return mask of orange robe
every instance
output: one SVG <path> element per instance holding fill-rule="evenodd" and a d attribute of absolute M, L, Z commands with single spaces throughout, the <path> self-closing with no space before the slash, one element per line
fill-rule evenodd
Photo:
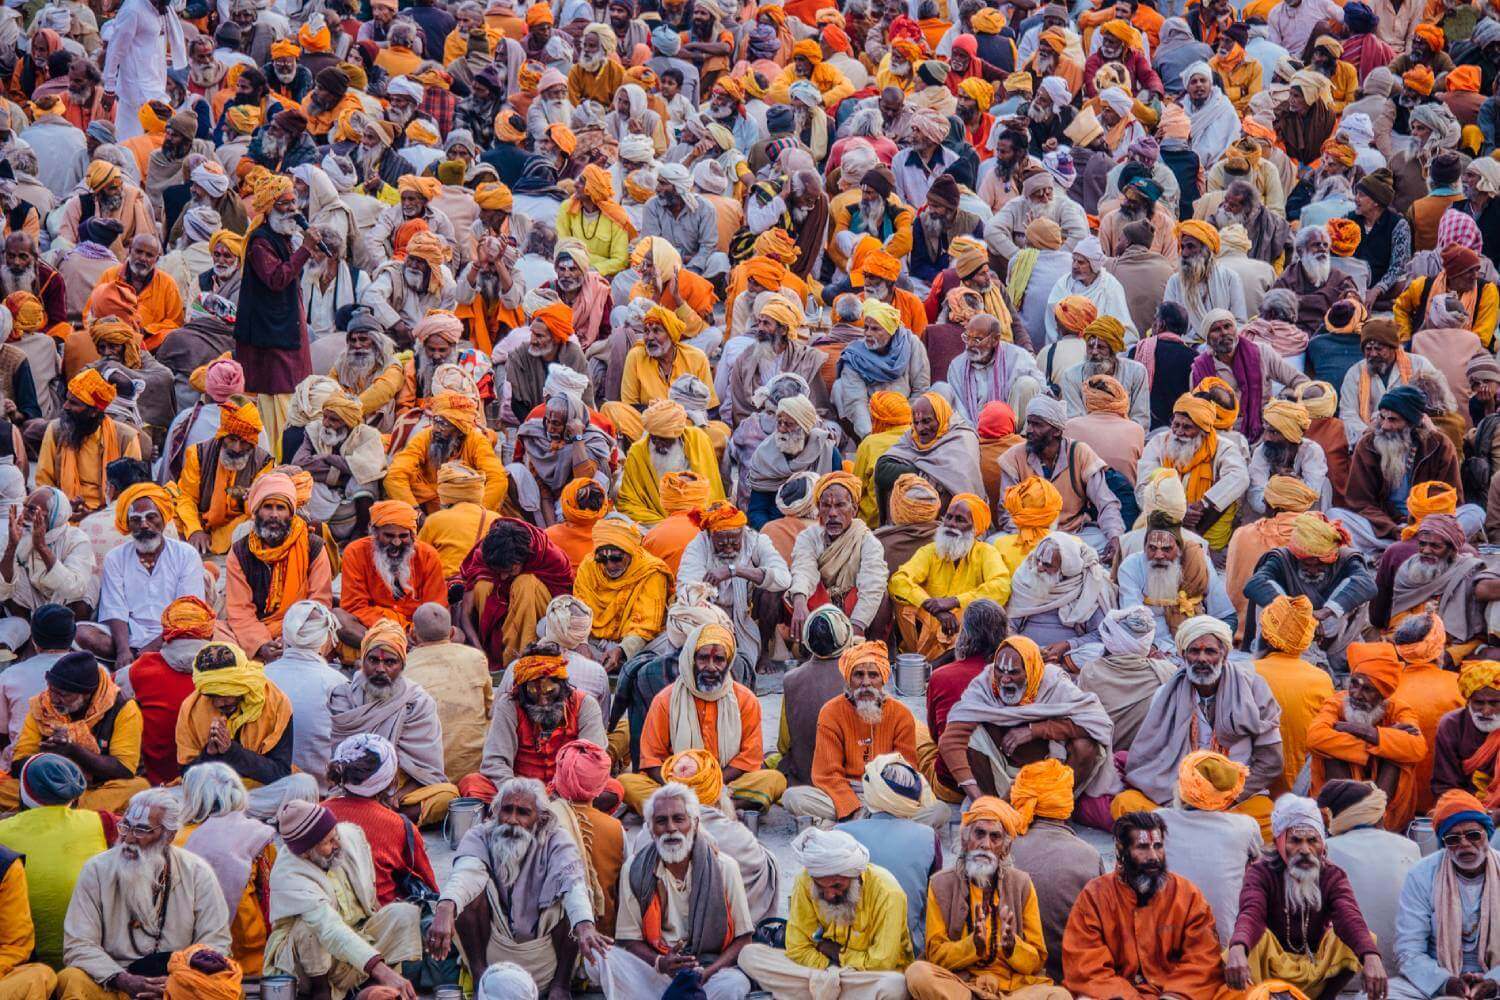
<path fill-rule="evenodd" d="M 645 549 L 665 562 L 673 574 L 677 574 L 680 562 L 686 547 L 699 532 L 699 528 L 690 518 L 686 512 L 679 512 L 670 515 L 650 529 L 641 540 Z"/>
<path fill-rule="evenodd" d="M 1273 798 L 1291 790 L 1301 770 L 1307 754 L 1306 743 L 1308 729 L 1324 702 L 1335 694 L 1332 679 L 1328 673 L 1297 657 L 1277 652 L 1271 652 L 1254 662 L 1255 670 L 1267 684 L 1281 709 L 1281 729 L 1284 763 L 1283 778 L 1268 789 Z"/>
<path fill-rule="evenodd" d="M 1262 519 L 1236 529 L 1230 539 L 1227 551 L 1224 579 L 1226 591 L 1238 617 L 1239 624 L 1236 630 L 1236 639 L 1243 638 L 1248 600 L 1244 593 L 1244 587 L 1252 575 L 1261 557 L 1271 549 L 1288 545 L 1291 535 L 1291 525 L 1298 515 L 1290 512 L 1284 512 L 1271 517 Z"/>
<path fill-rule="evenodd" d="M 1414 735 L 1392 727 L 1404 723 L 1420 729 L 1420 718 L 1414 710 L 1394 697 L 1387 699 L 1386 724 L 1378 727 L 1379 742 L 1371 744 L 1353 735 L 1334 730 L 1333 725 L 1342 719 L 1348 692 L 1341 692 L 1325 701 L 1308 730 L 1307 746 L 1311 756 L 1311 795 L 1316 796 L 1325 782 L 1325 759 L 1332 758 L 1349 764 L 1354 780 L 1373 780 L 1375 759 L 1379 758 L 1400 765 L 1401 771 L 1395 795 L 1390 798 L 1385 815 L 1384 828 L 1393 832 L 1404 832 L 1416 810 L 1416 769 L 1421 762 L 1431 757 L 1426 739 L 1420 734 Z"/>
<path fill-rule="evenodd" d="M 860 720 L 848 699 L 840 695 L 828 701 L 819 712 L 812 769 L 813 784 L 832 799 L 837 817 L 846 817 L 860 807 L 861 803 L 849 782 L 862 780 L 865 764 L 873 757 L 896 751 L 912 766 L 917 766 L 915 721 L 910 709 L 892 699 L 887 701 L 880 723 L 874 727 Z"/>
<path fill-rule="evenodd" d="M 735 682 L 732 689 L 739 709 L 742 734 L 741 743 L 734 757 L 722 764 L 723 769 L 732 767 L 747 772 L 758 771 L 764 767 L 764 755 L 760 703 L 747 687 Z M 640 742 L 640 771 L 659 766 L 673 753 L 671 737 L 671 703 L 675 685 L 668 685 L 654 697 L 643 724 Z M 717 702 L 694 698 L 693 704 L 699 723 L 703 746 L 717 757 Z"/>
<path fill-rule="evenodd" d="M 1436 801 L 1430 786 L 1433 768 L 1436 734 L 1439 722 L 1446 713 L 1462 707 L 1467 703 L 1459 691 L 1457 674 L 1431 664 L 1406 664 L 1392 698 L 1411 706 L 1416 715 L 1428 752 L 1417 764 L 1415 772 L 1416 794 L 1416 814 L 1426 815 Z"/>
<path fill-rule="evenodd" d="M 376 569 L 373 537 L 367 536 L 348 543 L 342 555 L 342 572 L 341 607 L 367 627 L 384 618 L 409 628 L 414 611 L 424 603 L 447 604 L 447 586 L 441 558 L 435 548 L 425 542 L 416 541 L 411 566 L 410 591 L 397 599 Z"/>
<path fill-rule="evenodd" d="M 168 334 L 182 327 L 185 319 L 184 305 L 176 281 L 158 268 L 144 289 L 137 294 L 137 314 L 142 331 L 142 346 L 149 351 L 154 351 Z M 108 269 L 101 275 L 99 283 L 123 282 L 122 271 L 123 265 L 117 265 Z M 87 305 L 83 314 L 85 321 L 90 317 Z"/>
<path fill-rule="evenodd" d="M 544 530 L 550 540 L 561 548 L 567 556 L 571 565 L 576 572 L 580 565 L 591 556 L 593 550 L 592 531 L 592 523 L 580 524 L 565 520 L 549 526 Z"/>
<path fill-rule="evenodd" d="M 332 608 L 332 571 L 326 547 L 321 548 L 316 557 L 310 560 L 306 584 L 299 593 L 287 595 L 276 612 L 262 619 L 255 602 L 252 588 L 235 550 L 232 546 L 225 564 L 225 616 L 236 643 L 252 657 L 266 643 L 281 636 L 283 615 L 290 606 L 300 600 L 313 600 Z"/>

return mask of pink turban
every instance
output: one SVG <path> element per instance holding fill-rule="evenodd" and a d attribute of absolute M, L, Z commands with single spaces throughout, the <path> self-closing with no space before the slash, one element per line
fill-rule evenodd
<path fill-rule="evenodd" d="M 251 485 L 247 500 L 247 509 L 253 513 L 267 500 L 275 498 L 283 500 L 289 508 L 296 510 L 296 487 L 290 477 L 282 473 L 267 472 L 256 478 Z"/>
<path fill-rule="evenodd" d="M 579 739 L 566 744 L 557 751 L 553 787 L 556 794 L 572 802 L 590 802 L 597 797 L 604 788 L 610 775 L 611 763 L 607 751 L 592 742 Z"/>
<path fill-rule="evenodd" d="M 225 403 L 231 396 L 245 392 L 245 377 L 241 365 L 232 359 L 222 358 L 210 363 L 205 374 L 205 392 L 215 403 Z"/>

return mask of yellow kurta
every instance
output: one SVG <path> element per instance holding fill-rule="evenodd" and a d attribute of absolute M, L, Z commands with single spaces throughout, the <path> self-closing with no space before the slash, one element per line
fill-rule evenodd
<path fill-rule="evenodd" d="M 850 927 L 837 926 L 833 931 L 843 946 L 840 956 L 841 968 L 862 971 L 902 971 L 911 963 L 914 957 L 906 920 L 906 896 L 894 876 L 879 866 L 870 864 L 861 875 L 862 894 Z M 829 960 L 817 949 L 814 937 L 821 927 L 813 897 L 811 878 L 804 869 L 796 878 L 791 894 L 786 932 L 786 957 L 799 965 L 813 969 L 829 968 Z"/>
<path fill-rule="evenodd" d="M 175 511 L 181 536 L 186 540 L 198 531 L 207 531 L 210 537 L 210 552 L 221 555 L 227 553 L 231 545 L 234 530 L 249 517 L 243 500 L 226 495 L 227 518 L 215 519 L 198 509 L 202 475 L 199 463 L 199 448 L 188 448 L 184 453 L 183 467 L 178 479 Z M 221 466 L 216 471 L 215 493 L 223 493 L 236 475 Z M 268 471 L 275 463 L 269 460 L 261 472 Z"/>
<path fill-rule="evenodd" d="M 1485 348 L 1490 348 L 1496 330 L 1497 320 L 1500 316 L 1500 291 L 1492 284 L 1486 284 L 1478 294 L 1473 318 L 1467 327 L 1476 334 Z M 1393 316 L 1399 334 L 1404 341 L 1409 340 L 1418 325 L 1415 314 L 1422 303 L 1427 277 L 1415 277 L 1393 303 Z"/>
<path fill-rule="evenodd" d="M 1011 574 L 1015 573 L 1031 550 L 1024 545 L 1018 533 L 996 537 L 988 543 L 994 548 Z"/>
<path fill-rule="evenodd" d="M 440 557 L 444 574 L 450 577 L 457 573 L 463 561 L 484 536 L 499 515 L 470 502 L 460 502 L 429 515 L 418 534 L 418 540 L 433 545 Z"/>
<path fill-rule="evenodd" d="M 647 528 L 668 517 L 659 494 L 659 481 L 651 463 L 649 438 L 643 438 L 630 447 L 624 466 L 623 476 L 616 504 L 617 510 Z M 684 432 L 683 445 L 691 470 L 710 481 L 710 500 L 726 499 L 711 439 L 705 431 L 689 426 Z"/>
<path fill-rule="evenodd" d="M 929 888 L 926 905 L 926 960 L 937 966 L 973 979 L 991 994 L 1012 992 L 1025 987 L 1050 983 L 1044 969 L 1047 953 L 1035 888 L 1031 887 L 1017 927 L 1015 945 L 1009 954 L 997 957 L 987 965 L 980 965 L 973 932 L 956 939 L 951 938 L 939 904 Z M 982 890 L 971 884 L 969 888 L 970 912 L 974 913 L 982 900 Z"/>
<path fill-rule="evenodd" d="M 673 580 L 664 563 L 644 550 L 637 550 L 624 576 L 618 580 L 609 580 L 592 558 L 580 565 L 575 578 L 574 594 L 590 608 L 593 614 L 592 638 L 619 643 L 628 636 L 637 636 L 648 642 L 663 630 Z"/>
<path fill-rule="evenodd" d="M 934 543 L 924 545 L 890 577 L 889 593 L 895 600 L 917 607 L 930 598 L 956 598 L 959 602 L 959 611 L 965 610 L 975 599 L 987 598 L 1004 606 L 1011 592 L 1011 573 L 998 552 L 988 542 L 976 541 L 968 555 L 957 563 L 938 557 Z"/>
<path fill-rule="evenodd" d="M 1254 662 L 1257 673 L 1264 679 L 1281 708 L 1280 728 L 1282 739 L 1284 770 L 1281 781 L 1273 783 L 1270 791 L 1271 797 L 1290 791 L 1303 766 L 1307 753 L 1307 730 L 1325 700 L 1335 693 L 1329 674 L 1297 657 L 1275 651 Z"/>
<path fill-rule="evenodd" d="M 714 378 L 708 358 L 702 351 L 690 345 L 678 343 L 671 368 L 670 378 L 663 380 L 659 364 L 646 353 L 644 344 L 636 344 L 627 354 L 623 366 L 620 401 L 627 405 L 645 406 L 656 400 L 667 398 L 671 384 L 683 375 L 690 374 L 701 380 L 708 387 L 710 396 L 709 409 L 719 404 L 714 388 Z"/>
<path fill-rule="evenodd" d="M 385 481 L 386 497 L 422 507 L 430 513 L 437 510 L 436 469 L 428 464 L 428 448 L 433 429 L 427 427 L 412 436 L 405 447 L 391 461 Z M 457 451 L 449 460 L 462 463 L 485 476 L 484 507 L 498 512 L 508 490 L 508 475 L 489 440 L 478 429 L 471 429 Z"/>
<path fill-rule="evenodd" d="M 76 452 L 77 494 L 70 485 L 62 481 L 62 455 L 64 447 L 58 437 L 58 426 L 56 422 L 48 426 L 41 445 L 35 468 L 35 486 L 53 486 L 63 489 L 73 502 L 74 514 L 79 515 L 99 510 L 106 505 L 104 464 L 105 448 L 102 433 L 108 428 L 117 435 L 118 453 L 116 457 L 140 459 L 140 446 L 136 434 L 125 425 L 109 421 L 86 440 Z"/>
<path fill-rule="evenodd" d="M 880 527 L 877 494 L 873 478 L 875 466 L 879 458 L 894 445 L 910 427 L 902 426 L 891 430 L 872 433 L 864 438 L 857 447 L 852 473 L 860 478 L 863 489 L 859 507 L 859 515 L 872 528 Z"/>

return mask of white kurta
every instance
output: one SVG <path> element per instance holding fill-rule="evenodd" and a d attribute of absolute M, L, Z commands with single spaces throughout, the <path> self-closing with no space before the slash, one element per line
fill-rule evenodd
<path fill-rule="evenodd" d="M 168 69 L 187 69 L 187 50 L 181 23 L 175 11 L 160 13 L 150 0 L 126 0 L 108 25 L 110 29 L 102 80 L 105 91 L 116 95 L 115 122 L 116 138 L 121 141 L 143 133 L 137 114 L 141 106 L 151 99 L 167 100 Z"/>

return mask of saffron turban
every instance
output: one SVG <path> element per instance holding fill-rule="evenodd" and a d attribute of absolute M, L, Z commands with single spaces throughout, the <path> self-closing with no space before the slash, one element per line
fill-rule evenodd
<path fill-rule="evenodd" d="M 723 500 L 710 503 L 702 509 L 691 512 L 690 517 L 701 530 L 709 533 L 734 530 L 746 527 L 749 523 L 746 515 L 732 504 Z"/>
<path fill-rule="evenodd" d="M 847 472 L 837 470 L 825 474 L 819 478 L 813 490 L 814 504 L 818 503 L 825 492 L 830 488 L 836 486 L 846 489 L 849 493 L 853 503 L 857 504 L 861 498 L 863 491 L 862 484 L 859 478 Z"/>
<path fill-rule="evenodd" d="M 273 472 L 268 472 L 254 478 L 247 499 L 247 507 L 252 513 L 269 500 L 275 499 L 283 501 L 289 508 L 296 509 L 296 485 L 285 475 Z"/>
<path fill-rule="evenodd" d="M 282 38 L 272 43 L 270 51 L 272 59 L 287 58 L 295 58 L 301 54 L 301 48 L 287 39 Z"/>
<path fill-rule="evenodd" d="M 1308 381 L 1294 389 L 1295 400 L 1306 408 L 1312 419 L 1325 419 L 1334 415 L 1337 408 L 1337 394 L 1330 382 Z M 1306 391 L 1313 386 L 1321 387 L 1321 394 L 1310 398 L 1306 395 Z"/>
<path fill-rule="evenodd" d="M 877 433 L 883 431 L 907 427 L 911 424 L 912 418 L 910 405 L 907 399 L 898 393 L 888 390 L 879 390 L 869 397 L 869 408 L 872 424 L 872 431 Z"/>
<path fill-rule="evenodd" d="M 950 257 L 955 270 L 961 278 L 967 278 L 988 267 L 989 263 L 988 247 L 980 241 L 969 237 L 958 237 L 951 242 L 949 248 Z"/>
<path fill-rule="evenodd" d="M 718 806 L 723 796 L 724 788 L 722 769 L 712 752 L 701 748 L 693 748 L 668 756 L 661 766 L 663 780 L 681 783 L 690 789 L 702 805 L 714 807 Z"/>
<path fill-rule="evenodd" d="M 191 595 L 174 599 L 163 611 L 160 621 L 162 628 L 162 641 L 167 642 L 181 638 L 210 639 L 213 634 L 216 615 L 214 609 L 200 598 Z"/>
<path fill-rule="evenodd" d="M 225 408 L 221 411 L 220 424 L 216 437 L 235 437 L 253 443 L 257 443 L 263 430 L 262 420 L 257 405 L 247 402 L 235 408 Z"/>
<path fill-rule="evenodd" d="M 118 166 L 103 160 L 95 159 L 88 164 L 85 175 L 85 182 L 90 191 L 97 193 L 112 184 L 122 179 L 122 172 Z"/>
<path fill-rule="evenodd" d="M 440 505 L 447 506 L 463 502 L 482 504 L 485 481 L 484 475 L 458 461 L 445 462 L 439 469 L 436 480 L 436 487 Z"/>
<path fill-rule="evenodd" d="M 1402 74 L 1402 83 L 1409 89 L 1423 96 L 1431 95 L 1435 85 L 1435 78 L 1431 69 L 1424 65 L 1420 64 Z"/>
<path fill-rule="evenodd" d="M 1347 167 L 1352 167 L 1356 161 L 1357 154 L 1352 146 L 1329 139 L 1322 145 L 1322 153 L 1324 158 Z M 1340 218 L 1332 221 L 1336 221 L 1340 223 L 1339 229 L 1343 230 L 1354 229 L 1356 243 L 1358 238 L 1358 225 L 1351 220 Z M 1349 254 L 1338 254 L 1343 257 Z"/>
<path fill-rule="evenodd" d="M 1140 50 L 1142 46 L 1142 37 L 1140 31 L 1127 21 L 1115 18 L 1102 25 L 1101 30 L 1118 40 L 1129 49 Z"/>
<path fill-rule="evenodd" d="M 331 48 L 331 34 L 326 24 L 320 26 L 314 30 L 310 22 L 302 25 L 298 33 L 299 41 L 304 49 L 311 53 L 328 52 Z"/>
<path fill-rule="evenodd" d="M 1357 249 L 1361 238 L 1361 232 L 1357 223 L 1346 219 L 1334 218 L 1324 224 L 1329 236 L 1332 253 L 1336 256 L 1343 258 L 1351 257 Z"/>
<path fill-rule="evenodd" d="M 1023 834 L 1028 830 L 1036 816 L 1065 821 L 1072 815 L 1074 805 L 1074 777 L 1072 769 L 1058 759 L 1049 757 L 1041 761 L 1023 766 L 1014 777 L 1010 790 L 1010 802 L 1018 813 L 1017 835 Z"/>
<path fill-rule="evenodd" d="M 1278 512 L 1290 512 L 1301 513 L 1307 511 L 1319 501 L 1321 495 L 1309 487 L 1301 480 L 1291 476 L 1277 475 L 1268 480 L 1264 493 L 1264 499 L 1267 506 Z"/>
<path fill-rule="evenodd" d="M 1431 23 L 1424 22 L 1416 26 L 1413 32 L 1414 37 L 1427 43 L 1434 53 L 1443 51 L 1445 44 L 1445 37 L 1442 29 Z"/>
<path fill-rule="evenodd" d="M 1216 752 L 1201 750 L 1190 753 L 1182 759 L 1178 771 L 1178 792 L 1183 802 L 1197 809 L 1205 811 L 1222 811 L 1229 808 L 1238 798 L 1249 772 L 1248 767 Z"/>
<path fill-rule="evenodd" d="M 994 796 L 981 796 L 974 801 L 961 817 L 961 827 L 967 827 L 975 822 L 982 821 L 998 823 L 1010 837 L 1016 837 L 1022 830 L 1019 814 L 1012 804 Z"/>
<path fill-rule="evenodd" d="M 139 500 L 146 500 L 152 503 L 164 520 L 169 523 L 174 519 L 172 495 L 164 488 L 150 481 L 132 485 L 121 492 L 115 500 L 115 526 L 120 535 L 129 535 L 128 515 L 132 506 Z"/>
<path fill-rule="evenodd" d="M 565 744 L 557 751 L 552 786 L 555 793 L 570 802 L 587 803 L 596 798 L 605 787 L 610 777 L 611 764 L 609 756 L 605 749 L 587 740 L 578 739 Z"/>
<path fill-rule="evenodd" d="M 259 108 L 252 105 L 234 105 L 225 110 L 223 118 L 233 133 L 240 135 L 250 135 L 263 123 L 263 111 Z"/>
<path fill-rule="evenodd" d="M 1195 219 L 1190 219 L 1179 223 L 1176 227 L 1176 235 L 1180 239 L 1185 236 L 1190 237 L 1203 244 L 1214 254 L 1219 253 L 1221 248 L 1220 235 L 1218 229 L 1206 221 Z"/>
<path fill-rule="evenodd" d="M 1215 429 L 1216 405 L 1209 400 L 1198 397 L 1190 393 L 1183 393 L 1175 402 L 1173 412 L 1185 414 L 1200 431 L 1207 433 Z"/>
<path fill-rule="evenodd" d="M 800 248 L 787 231 L 778 226 L 767 230 L 754 240 L 753 249 L 756 254 L 768 256 L 785 265 L 789 265 L 795 262 L 800 254 Z"/>
<path fill-rule="evenodd" d="M 892 486 L 889 498 L 889 510 L 892 524 L 921 524 L 935 521 L 941 509 L 941 499 L 935 487 L 927 480 L 913 473 L 902 473 Z"/>
<path fill-rule="evenodd" d="M 591 536 L 595 551 L 601 548 L 616 548 L 633 555 L 640 551 L 641 538 L 638 526 L 621 516 L 609 516 L 601 519 L 595 523 L 592 529 Z"/>
<path fill-rule="evenodd" d="M 643 324 L 654 324 L 662 327 L 674 343 L 679 342 L 685 330 L 682 320 L 673 312 L 660 305 L 655 305 L 649 310 L 643 320 Z"/>
<path fill-rule="evenodd" d="M 1410 489 L 1407 499 L 1407 507 L 1410 523 L 1402 530 L 1402 538 L 1407 539 L 1414 536 L 1423 519 L 1434 514 L 1455 514 L 1457 507 L 1457 491 L 1451 484 L 1439 481 L 1427 481 L 1415 485 Z"/>
<path fill-rule="evenodd" d="M 1056 250 L 1062 246 L 1063 236 L 1061 228 L 1055 221 L 1044 216 L 1030 222 L 1025 231 L 1025 246 L 1040 250 Z"/>
<path fill-rule="evenodd" d="M 864 258 L 862 270 L 866 278 L 871 276 L 888 282 L 894 282 L 900 275 L 901 265 L 899 260 L 883 250 L 877 250 L 870 253 Z"/>
<path fill-rule="evenodd" d="M 227 649 L 234 656 L 234 663 L 230 666 L 207 670 L 193 669 L 193 684 L 197 693 L 210 697 L 233 697 L 239 699 L 239 706 L 226 722 L 231 736 L 245 725 L 259 719 L 264 708 L 267 681 L 262 664 L 249 660 L 242 648 L 230 643 L 211 643 L 205 649 Z"/>
<path fill-rule="evenodd" d="M 875 666 L 880 672 L 883 684 L 889 680 L 891 670 L 888 650 L 885 642 L 867 641 L 850 647 L 839 657 L 839 669 L 845 681 L 848 682 L 854 669 L 859 666 Z"/>
<path fill-rule="evenodd" d="M 560 501 L 563 514 L 568 521 L 578 524 L 591 524 L 603 517 L 609 512 L 611 504 L 606 496 L 599 510 L 590 510 L 579 506 L 579 496 L 584 489 L 598 484 L 591 478 L 579 478 L 570 481 L 561 492 Z"/>
<path fill-rule="evenodd" d="M 869 865 L 869 852 L 863 845 L 848 833 L 838 830 L 825 831 L 816 826 L 811 826 L 794 837 L 791 846 L 794 856 L 812 878 L 835 876 L 858 878 Z"/>
<path fill-rule="evenodd" d="M 894 335 L 900 327 L 900 312 L 893 306 L 875 299 L 865 299 L 862 304 L 862 315 L 867 320 L 872 320 L 888 334 Z"/>
<path fill-rule="evenodd" d="M 540 321 L 554 340 L 560 343 L 566 343 L 574 334 L 574 316 L 572 308 L 564 302 L 555 302 L 533 312 L 531 318 Z"/>
<path fill-rule="evenodd" d="M 457 344 L 462 337 L 464 330 L 462 322 L 452 313 L 445 310 L 433 310 L 417 322 L 412 331 L 413 340 L 419 344 L 424 344 L 432 338 L 436 338 L 452 346 Z"/>
<path fill-rule="evenodd" d="M 1016 526 L 1023 546 L 1029 550 L 1039 542 L 1052 530 L 1062 510 L 1062 499 L 1059 491 L 1049 480 L 1033 475 L 1006 490 L 1004 497 L 1005 508 Z"/>
<path fill-rule="evenodd" d="M 494 122 L 496 136 L 501 142 L 518 143 L 522 142 L 526 139 L 525 126 L 525 121 L 513 111 L 502 111 L 496 115 Z"/>
<path fill-rule="evenodd" d="M 245 242 L 245 238 L 227 229 L 218 229 L 209 237 L 208 244 L 210 253 L 222 245 L 237 257 L 243 260 Z"/>
<path fill-rule="evenodd" d="M 1227 624 L 1218 619 L 1208 615 L 1198 615 L 1183 621 L 1179 626 L 1175 635 L 1175 645 L 1179 652 L 1185 651 L 1192 643 L 1205 636 L 1214 636 L 1228 649 L 1232 647 L 1233 641 L 1232 633 Z"/>
<path fill-rule="evenodd" d="M 363 421 L 363 408 L 358 398 L 340 390 L 332 393 L 324 400 L 320 408 L 320 413 L 334 415 L 347 427 L 352 428 L 358 426 Z"/>
<path fill-rule="evenodd" d="M 1463 65 L 1455 68 L 1448 73 L 1445 84 L 1446 91 L 1450 93 L 1462 92 L 1477 93 L 1481 84 L 1481 74 L 1478 66 L 1472 65 Z"/>
<path fill-rule="evenodd" d="M 1086 340 L 1092 338 L 1099 338 L 1109 345 L 1112 351 L 1117 354 L 1124 350 L 1124 342 L 1125 330 L 1120 321 L 1110 316 L 1100 316 L 1086 326 L 1082 332 L 1082 337 Z"/>
<path fill-rule="evenodd" d="M 1394 644 L 1396 651 L 1401 660 L 1410 664 L 1433 664 L 1442 656 L 1447 644 L 1448 634 L 1440 616 L 1435 614 L 1428 614 L 1428 632 L 1415 642 Z"/>
<path fill-rule="evenodd" d="M 46 312 L 41 302 L 32 292 L 18 291 L 5 297 L 4 304 L 6 308 L 12 315 L 15 334 L 11 339 L 40 330 L 46 323 Z"/>
<path fill-rule="evenodd" d="M 801 308 L 784 296 L 774 293 L 758 308 L 758 315 L 765 316 L 785 328 L 789 334 L 796 334 L 805 322 L 805 317 Z"/>
<path fill-rule="evenodd" d="M 477 401 L 459 393 L 453 392 L 444 392 L 438 394 L 431 402 L 430 407 L 433 415 L 452 424 L 462 433 L 467 434 L 473 431 L 479 418 Z"/>
<path fill-rule="evenodd" d="M 408 640 L 405 630 L 393 620 L 382 618 L 368 628 L 361 642 L 360 649 L 361 659 L 376 647 L 384 647 L 391 650 L 404 660 L 408 650 Z"/>
<path fill-rule="evenodd" d="M 1130 400 L 1127 391 L 1112 375 L 1089 375 L 1081 389 L 1086 413 L 1105 412 L 1113 413 L 1121 417 L 1128 417 Z"/>
<path fill-rule="evenodd" d="M 266 216 L 278 199 L 293 191 L 293 179 L 287 175 L 266 173 L 255 182 L 252 195 L 252 208 L 255 216 Z"/>
<path fill-rule="evenodd" d="M 1305 407 L 1298 403 L 1273 398 L 1265 407 L 1263 414 L 1265 423 L 1284 436 L 1290 442 L 1300 444 L 1311 422 L 1311 418 Z"/>
<path fill-rule="evenodd" d="M 1466 701 L 1477 691 L 1487 688 L 1500 688 L 1500 662 L 1492 660 L 1469 660 L 1464 662 L 1459 673 L 1458 682 L 1460 692 Z"/>
<path fill-rule="evenodd" d="M 1293 522 L 1288 547 L 1294 557 L 1301 559 L 1317 559 L 1324 563 L 1331 563 L 1337 560 L 1340 549 L 1350 543 L 1351 537 L 1340 521 L 1330 520 L 1324 513 L 1310 510 L 1299 515 Z"/>
<path fill-rule="evenodd" d="M 243 972 L 239 964 L 227 956 L 220 956 L 208 945 L 196 944 L 171 955 L 167 967 L 167 977 L 164 990 L 164 1000 L 238 1000 L 242 995 Z M 200 952 L 208 952 L 221 958 L 225 964 L 224 968 L 214 973 L 204 972 L 192 967 L 192 958 Z"/>
<path fill-rule="evenodd" d="M 1295 656 L 1305 651 L 1312 642 L 1316 632 L 1317 624 L 1310 600 L 1303 594 L 1291 599 L 1284 594 L 1278 596 L 1261 612 L 1260 625 L 1265 640 L 1277 650 Z"/>
<path fill-rule="evenodd" d="M 93 368 L 84 368 L 68 382 L 68 392 L 71 397 L 102 412 L 112 403 L 117 394 L 117 389 Z"/>
<path fill-rule="evenodd" d="M 675 439 L 682 438 L 689 424 L 687 412 L 680 404 L 666 399 L 657 399 L 650 404 L 642 415 L 642 420 L 644 431 L 652 437 Z"/>
<path fill-rule="evenodd" d="M 670 514 L 690 511 L 708 504 L 711 491 L 710 483 L 706 478 L 690 470 L 669 472 L 661 476 L 659 483 L 659 492 L 663 508 Z"/>
<path fill-rule="evenodd" d="M 550 25 L 554 23 L 554 16 L 548 3 L 533 3 L 527 10 L 524 17 L 526 24 L 530 29 L 542 24 Z"/>
<path fill-rule="evenodd" d="M 96 348 L 105 345 L 124 345 L 123 360 L 125 366 L 132 369 L 138 369 L 141 363 L 140 342 L 140 335 L 134 326 L 116 317 L 103 317 L 92 320 L 88 326 L 88 333 Z"/>
<path fill-rule="evenodd" d="M 972 493 L 960 493 L 952 497 L 949 505 L 962 504 L 968 509 L 974 526 L 973 530 L 975 538 L 981 538 L 988 530 L 992 521 L 992 517 L 988 501 Z"/>
<path fill-rule="evenodd" d="M 371 506 L 369 514 L 369 522 L 372 527 L 395 527 L 415 531 L 417 527 L 417 511 L 411 504 L 398 500 L 381 500 Z"/>
<path fill-rule="evenodd" d="M 1062 299 L 1054 308 L 1054 315 L 1058 323 L 1068 332 L 1076 334 L 1080 333 L 1098 318 L 1097 306 L 1090 300 L 1080 295 L 1071 295 Z"/>
<path fill-rule="evenodd" d="M 561 656 L 537 655 L 522 656 L 514 665 L 513 682 L 517 688 L 535 680 L 547 678 L 566 680 L 568 676 L 566 659 Z"/>
<path fill-rule="evenodd" d="M 974 76 L 963 79 L 959 85 L 959 92 L 975 101 L 976 104 L 981 112 L 987 112 L 994 102 L 994 86 L 978 76 Z"/>
<path fill-rule="evenodd" d="M 1494 830 L 1493 821 L 1482 803 L 1472 793 L 1456 788 L 1448 791 L 1439 797 L 1431 812 L 1436 832 L 1440 840 L 1455 825 L 1468 821 L 1477 822 L 1492 834 Z"/>
<path fill-rule="evenodd" d="M 1394 691 L 1398 683 L 1402 665 L 1394 646 L 1387 642 L 1357 642 L 1349 644 L 1347 652 L 1350 673 L 1363 675 L 1379 690 L 1383 697 L 1389 697 Z"/>
<path fill-rule="evenodd" d="M 483 182 L 475 189 L 474 196 L 475 202 L 481 210 L 511 211 L 513 207 L 513 194 L 510 188 L 499 182 Z"/>

